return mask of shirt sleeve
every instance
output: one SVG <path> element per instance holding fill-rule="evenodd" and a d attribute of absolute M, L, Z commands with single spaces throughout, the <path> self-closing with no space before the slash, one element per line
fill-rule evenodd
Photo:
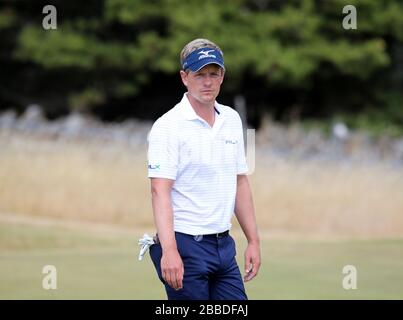
<path fill-rule="evenodd" d="M 178 164 L 179 161 L 178 138 L 174 128 L 160 118 L 154 124 L 148 136 L 148 151 L 147 155 L 148 161 L 148 178 L 166 178 L 175 180 L 177 176 Z"/>
<path fill-rule="evenodd" d="M 238 147 L 237 154 L 237 173 L 238 175 L 243 174 L 247 174 L 248 172 L 248 168 L 246 159 L 245 154 L 244 140 L 242 122 L 238 114 L 238 135 L 239 139 L 238 140 L 238 144 L 237 149 Z"/>

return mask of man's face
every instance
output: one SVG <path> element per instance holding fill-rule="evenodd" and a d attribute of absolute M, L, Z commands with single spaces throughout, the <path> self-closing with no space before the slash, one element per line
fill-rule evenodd
<path fill-rule="evenodd" d="M 204 67 L 196 72 L 189 71 L 189 72 L 182 71 L 180 72 L 183 84 L 187 87 L 189 94 L 201 103 L 205 104 L 209 104 L 214 102 L 219 93 L 221 84 L 222 84 L 224 76 L 224 70 L 217 65 L 213 64 L 209 64 Z"/>

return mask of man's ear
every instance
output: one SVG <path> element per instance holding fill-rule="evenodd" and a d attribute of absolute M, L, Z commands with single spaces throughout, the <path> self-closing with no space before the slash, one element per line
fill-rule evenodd
<path fill-rule="evenodd" d="M 220 83 L 220 86 L 223 82 L 225 74 L 225 70 L 221 69 L 222 75 Z"/>
<path fill-rule="evenodd" d="M 188 82 L 187 78 L 188 74 L 185 71 L 181 70 L 180 73 L 181 79 L 184 85 L 187 87 Z"/>

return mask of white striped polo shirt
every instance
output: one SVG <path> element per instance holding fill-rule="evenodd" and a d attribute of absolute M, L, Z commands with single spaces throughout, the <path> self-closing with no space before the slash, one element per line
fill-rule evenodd
<path fill-rule="evenodd" d="M 174 107 L 158 119 L 153 125 L 148 137 L 148 177 L 165 178 L 175 180 L 171 193 L 174 218 L 174 231 L 195 235 L 217 233 L 231 229 L 231 219 L 234 212 L 237 180 L 237 174 L 246 174 L 248 170 L 245 156 L 242 123 L 238 113 L 231 108 L 215 102 L 215 121 L 212 127 L 203 119 L 196 114 L 185 93 L 182 100 Z"/>

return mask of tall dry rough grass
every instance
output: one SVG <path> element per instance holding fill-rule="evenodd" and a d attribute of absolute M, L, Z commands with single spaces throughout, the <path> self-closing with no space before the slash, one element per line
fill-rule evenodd
<path fill-rule="evenodd" d="M 23 137 L 0 136 L 0 214 L 28 215 L 32 217 L 53 218 L 71 221 L 101 223 L 134 228 L 153 227 L 150 191 L 146 165 L 146 149 L 128 150 L 121 146 L 84 142 L 60 142 Z M 262 155 L 258 152 L 256 158 L 256 168 L 254 174 L 250 176 L 259 226 L 263 233 L 289 232 L 310 235 L 332 235 L 396 237 L 403 236 L 403 170 L 382 165 L 347 166 L 278 160 Z"/>
<path fill-rule="evenodd" d="M 251 178 L 254 191 L 254 197 L 258 214 L 259 223 L 272 230 L 283 230 L 299 232 L 307 234 L 321 234 L 369 236 L 403 236 L 403 171 L 383 165 L 344 166 L 335 164 L 320 165 L 313 163 L 301 163 L 277 161 L 271 161 L 258 158 L 256 173 Z"/>
<path fill-rule="evenodd" d="M 70 220 L 78 220 L 126 225 L 126 224 L 141 225 L 152 223 L 152 217 L 145 161 L 146 157 L 144 150 L 131 153 L 117 146 L 107 146 L 91 143 L 80 143 L 64 142 L 59 144 L 47 141 L 13 139 L 13 141 L 1 141 L 2 149 L 0 156 L 0 211 L 27 214 L 35 216 L 54 217 Z"/>

